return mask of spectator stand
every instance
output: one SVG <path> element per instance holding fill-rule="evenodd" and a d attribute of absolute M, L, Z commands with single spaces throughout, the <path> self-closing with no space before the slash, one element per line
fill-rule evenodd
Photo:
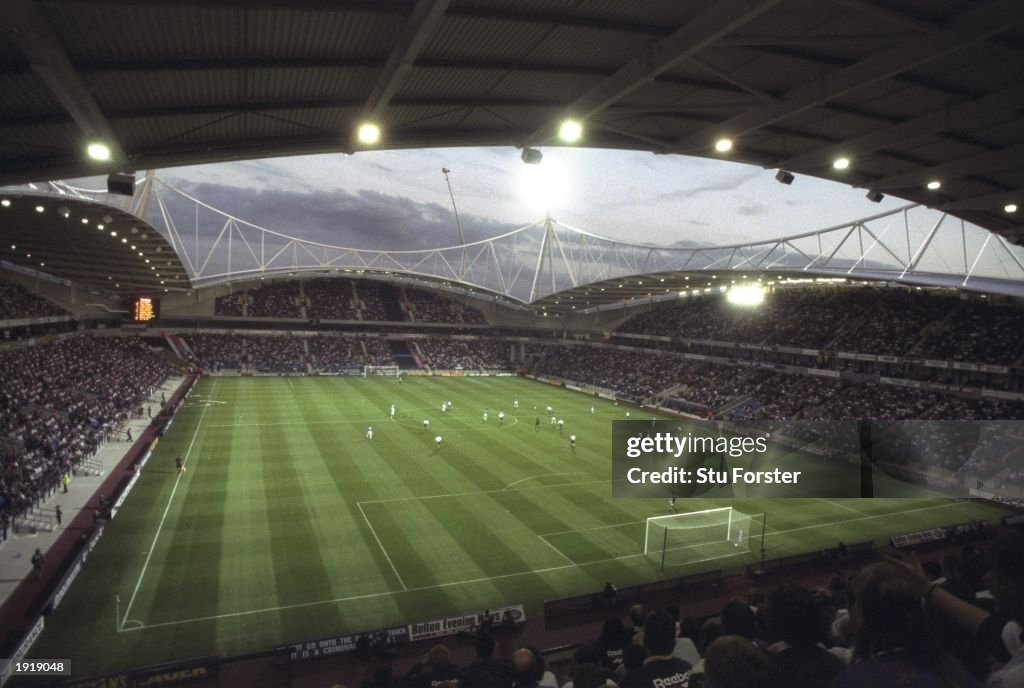
<path fill-rule="evenodd" d="M 31 623 L 30 613 L 38 614 L 40 606 L 66 571 L 82 542 L 82 533 L 96 528 L 96 516 L 103 508 L 100 503 L 101 494 L 105 504 L 112 504 L 117 486 L 131 473 L 131 467 L 138 456 L 148 448 L 155 433 L 155 428 L 151 423 L 158 417 L 162 399 L 175 400 L 183 394 L 188 385 L 184 378 L 168 378 L 144 401 L 152 410 L 153 420 L 144 412 L 142 416 L 133 416 L 128 423 L 135 441 L 110 441 L 102 445 L 96 453 L 96 459 L 103 467 L 102 475 L 74 475 L 64 493 L 63 489 L 53 490 L 42 499 L 36 509 L 51 517 L 59 504 L 63 512 L 62 523 L 50 529 L 13 536 L 0 543 L 0 556 L 6 561 L 21 562 L 10 567 L 9 572 L 16 575 L 0 579 L 0 626 L 8 635 L 0 634 L 0 654 L 8 657 L 15 638 L 28 628 L 23 625 Z M 47 559 L 42 581 L 35 581 L 31 575 L 31 556 L 36 548 L 42 549 Z"/>

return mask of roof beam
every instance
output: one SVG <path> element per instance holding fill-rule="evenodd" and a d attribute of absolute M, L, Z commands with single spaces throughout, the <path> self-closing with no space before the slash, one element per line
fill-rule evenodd
<path fill-rule="evenodd" d="M 652 81 L 655 77 L 700 52 L 724 36 L 752 21 L 778 4 L 782 0 L 737 0 L 729 3 L 714 3 L 675 32 L 651 45 L 611 75 L 601 81 L 563 108 L 556 119 L 539 127 L 521 141 L 523 146 L 535 145 L 552 137 L 559 122 L 566 117 L 586 119 L 596 115 L 630 93 Z"/>
<path fill-rule="evenodd" d="M 832 0 L 832 2 L 864 14 L 896 24 L 908 29 L 925 33 L 933 33 L 938 31 L 942 28 L 934 24 L 914 17 L 889 7 L 884 7 L 865 0 Z"/>
<path fill-rule="evenodd" d="M 1024 158 L 1024 144 L 1018 144 L 1007 148 L 958 159 L 947 163 L 924 167 L 904 173 L 878 179 L 870 183 L 871 188 L 880 190 L 921 186 L 932 180 L 938 180 L 945 184 L 952 180 L 979 173 L 1002 171 L 1008 169 L 1019 169 Z"/>
<path fill-rule="evenodd" d="M 980 196 L 965 198 L 936 205 L 936 209 L 944 211 L 977 210 L 1002 210 L 1003 206 L 1010 203 L 1020 204 L 1024 203 L 1024 187 Z"/>
<path fill-rule="evenodd" d="M 111 150 L 111 160 L 105 167 L 109 169 L 126 169 L 129 161 L 113 130 L 83 81 L 72 65 L 56 33 L 30 0 L 10 0 L 2 5 L 3 27 L 1 31 L 9 43 L 17 48 L 29 63 L 33 72 L 39 77 L 80 129 L 88 140 L 102 141 Z"/>
<path fill-rule="evenodd" d="M 964 129 L 976 129 L 1004 119 L 1006 113 L 1024 108 L 1024 86 L 1017 86 L 1012 88 L 969 101 L 954 103 L 919 117 L 894 126 L 888 126 L 856 138 L 831 146 L 822 147 L 778 162 L 774 166 L 796 170 L 825 165 L 840 154 L 856 156 L 896 145 L 903 147 L 910 143 L 943 132 Z"/>
<path fill-rule="evenodd" d="M 768 105 L 731 118 L 714 127 L 709 127 L 679 139 L 675 145 L 678 152 L 690 152 L 711 146 L 715 135 L 727 135 L 736 138 L 826 103 L 831 100 L 889 78 L 995 36 L 1024 22 L 1024 13 L 1019 12 L 1019 0 L 993 0 L 985 3 L 974 3 L 940 34 L 927 35 L 883 51 L 847 67 L 825 74 L 821 78 L 794 88 L 779 100 L 778 104 Z"/>
<path fill-rule="evenodd" d="M 450 3 L 450 0 L 418 0 L 403 27 L 360 113 L 360 121 L 368 120 L 377 122 L 406 77 L 424 46 L 433 35 L 440 23 Z"/>

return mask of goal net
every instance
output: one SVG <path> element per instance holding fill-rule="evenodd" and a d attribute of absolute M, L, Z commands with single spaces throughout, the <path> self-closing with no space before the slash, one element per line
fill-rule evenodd
<path fill-rule="evenodd" d="M 375 365 L 364 365 L 363 370 L 363 377 L 376 376 L 389 376 L 398 377 L 400 374 L 400 368 L 396 365 L 383 365 L 379 366 Z"/>
<path fill-rule="evenodd" d="M 713 509 L 648 518 L 646 523 L 644 549 L 645 555 L 659 562 L 662 568 L 744 554 L 761 549 L 763 514 L 750 515 L 738 511 L 731 506 Z"/>

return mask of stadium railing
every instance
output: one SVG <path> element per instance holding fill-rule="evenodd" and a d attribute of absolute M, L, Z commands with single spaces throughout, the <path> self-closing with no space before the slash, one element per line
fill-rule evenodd
<path fill-rule="evenodd" d="M 837 549 L 821 550 L 782 557 L 746 566 L 746 574 L 752 578 L 761 578 L 768 576 L 786 575 L 798 569 L 805 573 L 811 571 L 814 565 L 819 564 L 825 567 L 831 567 L 841 560 L 845 563 L 860 564 L 877 557 L 873 541 L 866 541 L 847 545 L 845 555 L 839 554 Z"/>
<path fill-rule="evenodd" d="M 696 595 L 706 593 L 709 588 L 718 588 L 724 579 L 724 571 L 715 570 L 660 581 L 619 588 L 614 601 L 615 606 L 633 604 L 664 595 L 678 595 L 684 598 L 691 594 Z M 545 601 L 544 606 L 545 622 L 552 619 L 590 612 L 608 606 L 608 601 L 600 590 L 587 594 Z"/>

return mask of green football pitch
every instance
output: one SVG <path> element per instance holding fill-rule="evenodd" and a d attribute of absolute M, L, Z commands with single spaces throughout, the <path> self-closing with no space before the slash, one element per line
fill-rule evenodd
<path fill-rule="evenodd" d="M 32 652 L 35 657 L 72 657 L 75 675 L 196 656 L 252 652 L 290 642 L 509 604 L 526 603 L 528 615 L 539 615 L 544 600 L 601 590 L 606 580 L 625 585 L 714 568 L 738 570 L 757 555 L 734 550 L 726 556 L 660 570 L 660 563 L 643 554 L 645 518 L 666 514 L 666 501 L 611 498 L 611 421 L 625 418 L 625 409 L 602 399 L 519 378 L 409 378 L 400 386 L 394 378 L 203 378 L 154 454 L 135 487 Z M 741 512 L 766 514 L 768 558 L 872 539 L 885 540 L 892 532 L 1001 516 L 1003 512 L 986 503 L 924 498 L 894 500 L 750 499 L 734 503 Z M 736 501 L 724 496 L 680 501 L 684 512 L 730 506 Z M 550 405 L 566 423 L 563 434 L 547 423 L 544 408 Z M 187 472 L 176 473 L 174 457 L 185 456 Z M 632 419 L 651 417 L 645 410 L 631 409 Z M 575 454 L 569 449 L 568 434 L 578 437 Z"/>

